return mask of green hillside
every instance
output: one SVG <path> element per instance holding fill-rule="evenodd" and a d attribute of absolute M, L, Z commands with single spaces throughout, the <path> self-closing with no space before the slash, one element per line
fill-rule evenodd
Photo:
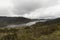
<path fill-rule="evenodd" d="M 60 18 L 56 18 L 58 19 L 51 20 L 44 22 L 39 22 L 29 27 L 30 26 L 24 27 L 16 28 L 18 27 L 14 28 L 0 28 L 0 40 L 60 40 Z"/>
<path fill-rule="evenodd" d="M 32 20 L 27 18 L 21 17 L 8 17 L 0 16 L 0 27 L 5 27 L 9 25 L 10 25 L 14 24 L 12 25 L 17 24 L 15 25 L 19 24 L 22 24 L 27 23 L 31 21 Z"/>

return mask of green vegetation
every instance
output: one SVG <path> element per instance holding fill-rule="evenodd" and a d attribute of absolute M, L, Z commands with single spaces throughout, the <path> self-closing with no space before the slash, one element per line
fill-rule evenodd
<path fill-rule="evenodd" d="M 36 24 L 29 27 L 27 26 L 28 27 L 24 27 L 16 28 L 18 27 L 14 28 L 0 28 L 0 40 L 60 40 L 60 21 L 57 21 L 58 20 L 60 19 L 56 19 L 54 20 L 47 21 L 43 23 L 36 23 Z M 56 21 L 55 21 L 55 20 L 56 20 Z"/>
<path fill-rule="evenodd" d="M 7 25 L 16 24 L 20 24 L 27 23 L 31 21 L 32 20 L 27 18 L 21 17 L 8 17 L 0 16 L 0 27 L 6 27 Z"/>

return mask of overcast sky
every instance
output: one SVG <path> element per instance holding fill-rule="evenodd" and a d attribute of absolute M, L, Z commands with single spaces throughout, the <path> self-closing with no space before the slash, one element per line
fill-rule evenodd
<path fill-rule="evenodd" d="M 10 0 L 9 3 L 11 4 L 7 9 L 6 5 L 4 9 L 4 6 L 2 9 L 0 6 L 0 16 L 21 16 L 29 18 L 35 19 L 39 18 L 37 19 L 44 18 L 53 18 L 60 17 L 60 0 Z M 1 2 L 0 5 L 1 7 Z M 0 1 L 1 1 L 2 0 L 0 0 Z M 3 1 L 4 1 L 5 0 L 3 0 Z M 7 1 L 8 0 L 6 0 L 6 1 Z"/>

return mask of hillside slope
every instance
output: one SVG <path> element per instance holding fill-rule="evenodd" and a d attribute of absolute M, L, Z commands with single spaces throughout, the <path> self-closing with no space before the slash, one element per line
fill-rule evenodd
<path fill-rule="evenodd" d="M 2 17 L 1 15 L 0 20 L 0 27 L 3 27 L 7 25 L 14 24 L 20 24 L 27 23 L 31 21 L 32 20 L 27 18 L 21 17 Z"/>
<path fill-rule="evenodd" d="M 0 28 L 0 33 L 1 37 L 0 35 L 0 40 L 60 40 L 60 18 L 55 19 L 44 22 L 39 22 L 31 26 L 22 27 L 14 28 Z"/>

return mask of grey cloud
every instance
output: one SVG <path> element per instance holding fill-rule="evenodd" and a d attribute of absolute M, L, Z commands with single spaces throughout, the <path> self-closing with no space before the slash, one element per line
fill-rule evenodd
<path fill-rule="evenodd" d="M 16 5 L 15 4 L 14 14 L 18 15 L 22 15 L 26 13 L 29 13 L 39 8 L 40 8 L 40 4 L 39 6 L 38 3 L 32 2 L 28 2 L 27 3 L 25 2 L 24 4 L 23 2 L 21 6 L 20 3 L 16 3 L 20 5 Z"/>
<path fill-rule="evenodd" d="M 6 16 L 10 13 L 6 10 L 8 9 L 0 9 L 0 16 Z"/>
<path fill-rule="evenodd" d="M 57 0 L 32 0 L 34 1 L 30 0 L 24 0 L 26 1 L 20 0 L 16 0 L 15 3 L 15 7 L 14 14 L 19 15 L 21 15 L 28 18 L 45 18 L 46 17 L 50 18 L 52 17 L 49 17 L 53 15 L 49 15 L 51 12 L 48 13 L 48 9 L 49 11 L 53 9 L 50 9 L 50 6 L 53 6 L 57 4 Z M 46 11 L 46 13 L 42 13 L 45 12 Z M 16 1 L 17 1 L 17 2 L 16 3 Z M 36 11 L 37 10 L 39 11 Z"/>
<path fill-rule="evenodd" d="M 24 17 L 31 18 L 50 18 L 54 17 L 52 18 L 59 17 L 60 15 L 60 0 L 14 0 L 12 1 L 14 6 L 14 7 L 10 9 L 10 8 L 6 10 L 4 8 L 3 12 L 4 11 L 3 13 L 0 9 L 0 15 L 3 15 L 14 16 L 14 15 L 19 16 L 19 15 Z"/>

